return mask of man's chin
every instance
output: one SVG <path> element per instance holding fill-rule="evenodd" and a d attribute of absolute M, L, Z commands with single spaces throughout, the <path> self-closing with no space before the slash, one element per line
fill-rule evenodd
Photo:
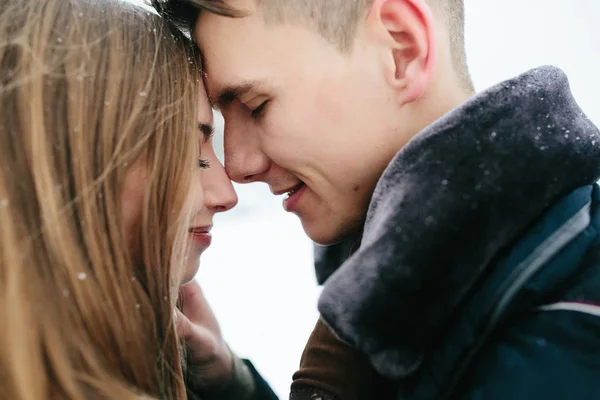
<path fill-rule="evenodd" d="M 310 239 L 317 244 L 324 246 L 334 245 L 342 242 L 349 238 L 353 238 L 360 235 L 360 228 L 352 229 L 343 229 L 346 227 L 339 227 L 332 224 L 328 226 L 323 224 L 312 224 L 301 221 L 305 232 Z"/>

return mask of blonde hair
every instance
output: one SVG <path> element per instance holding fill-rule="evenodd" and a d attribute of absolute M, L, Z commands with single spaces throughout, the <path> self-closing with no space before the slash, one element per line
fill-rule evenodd
<path fill-rule="evenodd" d="M 157 16 L 141 8 L 116 0 L 0 0 L 0 324 L 0 399 L 21 400 L 65 399 L 182 399 L 186 397 L 177 339 L 173 327 L 172 269 L 182 268 L 188 223 L 185 204 L 198 154 L 196 107 L 200 74 L 199 58 L 189 40 Z M 135 238 L 127 237 L 121 219 L 121 197 L 125 175 L 133 164 L 146 168 L 145 194 L 141 210 L 141 224 Z M 130 239 L 139 244 L 139 254 L 131 255 Z"/>

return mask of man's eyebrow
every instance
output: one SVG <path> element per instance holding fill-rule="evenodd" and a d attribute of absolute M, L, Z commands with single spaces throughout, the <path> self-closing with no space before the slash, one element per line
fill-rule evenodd
<path fill-rule="evenodd" d="M 209 139 L 213 136 L 215 130 L 213 126 L 209 124 L 201 123 L 199 123 L 198 126 L 200 131 L 203 135 L 205 141 Z"/>
<path fill-rule="evenodd" d="M 230 85 L 226 86 L 217 93 L 217 96 L 212 98 L 211 102 L 214 108 L 218 109 L 222 109 L 226 107 L 234 101 L 238 99 L 245 94 L 253 91 L 257 91 L 261 86 L 256 82 L 245 82 L 238 84 Z"/>

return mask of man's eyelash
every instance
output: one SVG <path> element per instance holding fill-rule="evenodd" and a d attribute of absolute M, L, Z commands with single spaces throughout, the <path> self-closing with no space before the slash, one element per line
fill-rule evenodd
<path fill-rule="evenodd" d="M 269 102 L 269 100 L 266 100 L 256 108 L 255 109 L 251 111 L 251 117 L 255 119 L 257 119 L 261 117 L 264 113 L 266 107 Z"/>
<path fill-rule="evenodd" d="M 208 160 L 200 159 L 199 160 L 199 168 L 202 169 L 206 169 L 210 168 L 210 162 Z"/>

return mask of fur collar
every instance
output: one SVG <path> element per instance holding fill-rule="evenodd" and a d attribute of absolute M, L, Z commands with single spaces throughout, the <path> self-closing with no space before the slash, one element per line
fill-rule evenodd
<path fill-rule="evenodd" d="M 406 376 L 418 368 L 435 335 L 446 325 L 461 302 L 468 301 L 468 293 L 495 255 L 517 237 L 557 199 L 578 187 L 596 181 L 600 175 L 600 133 L 573 100 L 565 74 L 555 67 L 542 67 L 495 86 L 479 94 L 426 128 L 398 152 L 383 174 L 374 192 L 367 216 L 360 249 L 327 280 L 319 304 L 319 309 L 324 319 L 342 339 L 366 353 L 380 373 L 391 378 Z"/>

